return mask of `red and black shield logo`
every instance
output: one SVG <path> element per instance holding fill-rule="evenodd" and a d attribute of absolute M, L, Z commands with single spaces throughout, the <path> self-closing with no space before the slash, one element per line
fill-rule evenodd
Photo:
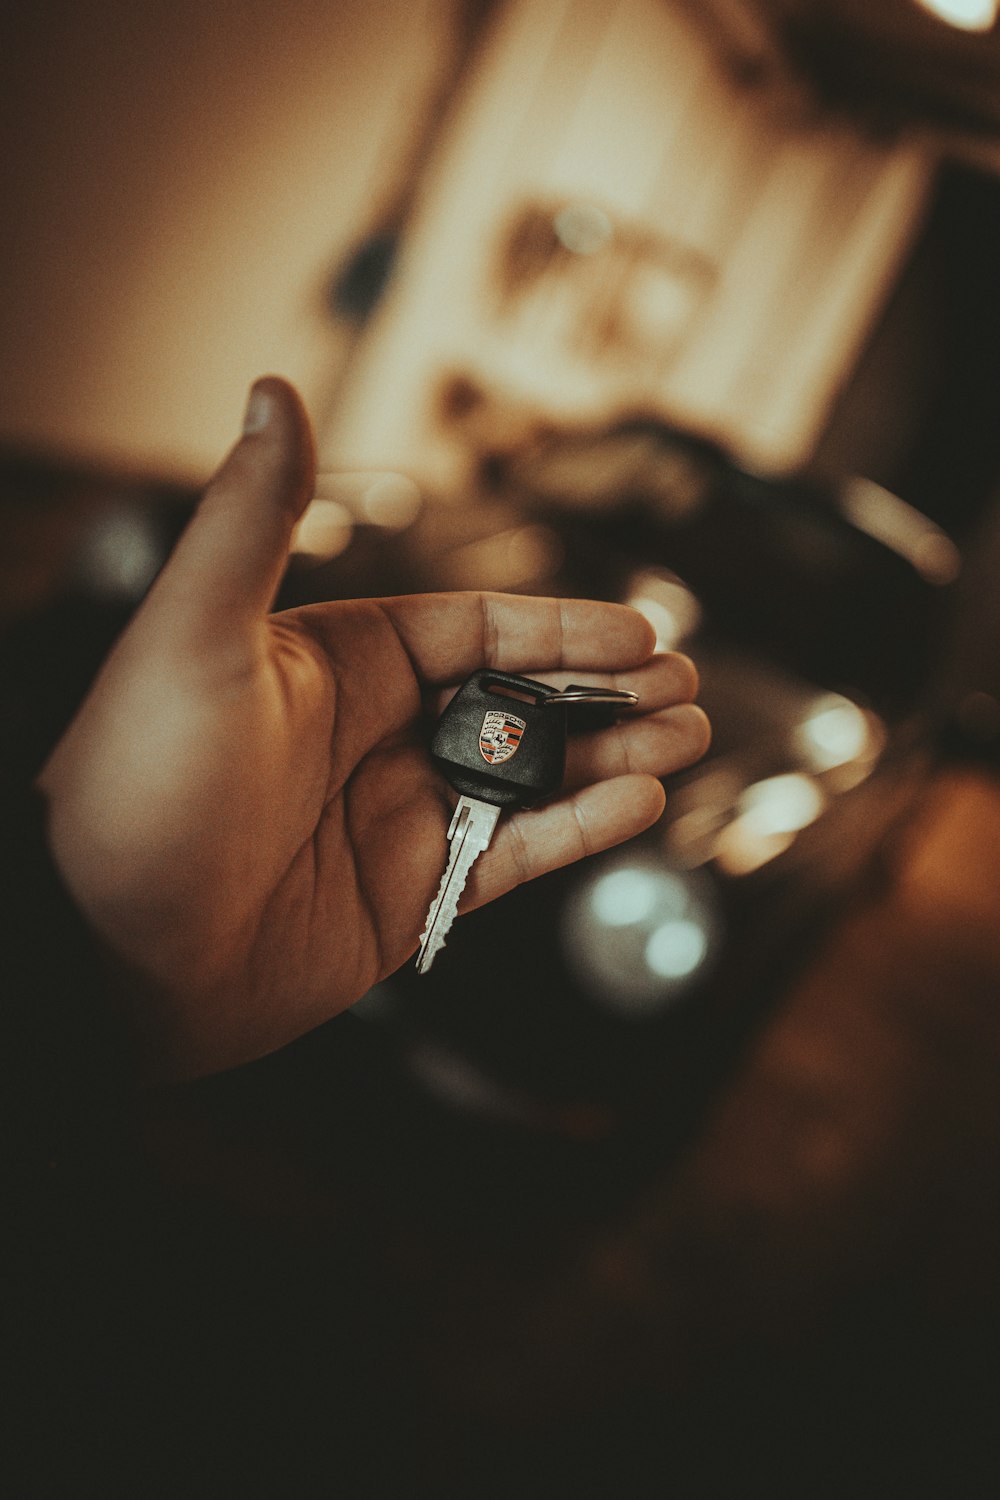
<path fill-rule="evenodd" d="M 496 764 L 509 760 L 517 751 L 526 728 L 526 721 L 502 710 L 491 710 L 485 714 L 479 737 L 480 752 L 487 763 Z"/>

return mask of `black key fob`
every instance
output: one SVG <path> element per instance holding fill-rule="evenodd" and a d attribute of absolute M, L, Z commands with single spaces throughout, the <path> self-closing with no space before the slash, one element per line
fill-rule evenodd
<path fill-rule="evenodd" d="M 565 767 L 566 713 L 557 690 L 516 674 L 485 669 L 472 675 L 454 696 L 439 721 L 431 746 L 432 759 L 458 793 L 503 807 L 530 807 L 556 793 L 561 786 Z"/>

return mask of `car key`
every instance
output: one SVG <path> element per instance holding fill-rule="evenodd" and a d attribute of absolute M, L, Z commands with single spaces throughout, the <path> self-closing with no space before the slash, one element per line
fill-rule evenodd
<path fill-rule="evenodd" d="M 581 702 L 635 706 L 636 694 L 574 685 L 564 693 L 523 676 L 485 669 L 472 675 L 453 697 L 440 720 L 431 747 L 432 758 L 460 796 L 448 833 L 449 857 L 437 893 L 429 909 L 417 959 L 417 972 L 426 973 L 446 940 L 473 863 L 489 844 L 503 808 L 528 808 L 557 792 L 564 775 L 568 707 Z"/>

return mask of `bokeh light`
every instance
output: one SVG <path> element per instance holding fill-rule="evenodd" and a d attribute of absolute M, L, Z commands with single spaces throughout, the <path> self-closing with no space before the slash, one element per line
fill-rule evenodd
<path fill-rule="evenodd" d="M 590 996 L 602 1009 L 633 1018 L 654 1017 L 670 1007 L 708 964 L 717 939 L 718 923 L 715 895 L 710 880 L 697 872 L 678 872 L 650 855 L 631 853 L 602 863 L 582 880 L 567 900 L 561 923 L 561 941 L 568 964 Z"/>
<path fill-rule="evenodd" d="M 737 804 L 737 816 L 719 832 L 714 851 L 717 864 L 723 872 L 732 876 L 747 875 L 766 864 L 790 847 L 797 833 L 816 819 L 825 807 L 825 795 L 813 779 L 801 773 L 788 773 L 765 779 L 748 787 Z"/>
<path fill-rule="evenodd" d="M 133 603 L 139 600 L 151 584 L 166 555 L 167 548 L 151 513 L 131 495 L 124 500 L 99 512 L 85 536 L 75 561 L 76 580 L 85 590 L 102 599 Z"/>
<path fill-rule="evenodd" d="M 349 510 L 338 501 L 321 497 L 313 500 L 296 527 L 291 544 L 291 553 L 298 561 L 320 563 L 332 559 L 344 552 L 350 543 L 353 531 L 353 519 Z"/>
<path fill-rule="evenodd" d="M 916 0 L 917 5 L 948 24 L 964 30 L 975 31 L 989 31 L 995 23 L 998 13 L 998 0 Z"/>
<path fill-rule="evenodd" d="M 645 958 L 649 969 L 658 976 L 669 979 L 681 979 L 691 974 L 699 967 L 707 952 L 708 940 L 705 928 L 700 924 L 687 918 L 665 922 L 653 932 L 646 945 Z"/>
<path fill-rule="evenodd" d="M 938 587 L 954 583 L 961 570 L 961 555 L 956 545 L 944 531 L 926 516 L 882 486 L 866 478 L 855 477 L 843 485 L 840 496 L 842 512 L 853 525 L 906 560 L 926 582 Z"/>
<path fill-rule="evenodd" d="M 635 575 L 630 581 L 625 602 L 645 617 L 656 631 L 656 649 L 662 651 L 674 649 L 697 629 L 701 619 L 701 608 L 695 596 L 687 586 L 674 575 L 663 571 L 645 570 Z"/>
<path fill-rule="evenodd" d="M 613 234 L 613 224 L 607 213 L 595 206 L 583 203 L 573 203 L 560 210 L 554 217 L 553 224 L 557 237 L 565 248 L 578 255 L 592 255 L 597 253 L 609 243 Z"/>
<path fill-rule="evenodd" d="M 793 749 L 800 762 L 811 772 L 820 774 L 851 767 L 854 773 L 845 785 L 854 784 L 872 769 L 884 745 L 886 736 L 885 727 L 876 715 L 863 709 L 842 695 L 830 693 L 817 696 L 793 730 Z"/>

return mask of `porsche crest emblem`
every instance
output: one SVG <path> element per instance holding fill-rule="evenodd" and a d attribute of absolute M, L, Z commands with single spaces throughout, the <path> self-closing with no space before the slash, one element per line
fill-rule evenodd
<path fill-rule="evenodd" d="M 527 726 L 524 720 L 501 710 L 491 710 L 485 714 L 479 737 L 479 749 L 484 760 L 490 764 L 498 764 L 508 760 L 516 754 Z"/>

